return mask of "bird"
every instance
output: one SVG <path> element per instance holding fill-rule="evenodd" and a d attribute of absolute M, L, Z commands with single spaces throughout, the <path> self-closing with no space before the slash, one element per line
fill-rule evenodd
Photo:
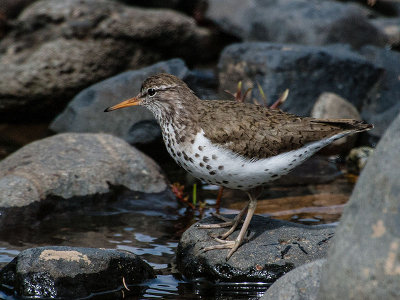
<path fill-rule="evenodd" d="M 106 112 L 132 106 L 141 105 L 150 110 L 161 127 L 162 135 L 167 150 L 177 164 L 195 177 L 204 182 L 246 192 L 249 198 L 248 202 L 235 218 L 231 219 L 217 215 L 224 222 L 216 224 L 200 224 L 200 228 L 212 228 L 231 227 L 228 231 L 215 239 L 218 244 L 206 247 L 202 250 L 229 249 L 226 260 L 232 256 L 242 243 L 255 210 L 257 201 L 263 186 L 277 179 L 291 171 L 321 149 L 336 140 L 347 135 L 370 130 L 374 126 L 362 121 L 347 119 L 319 119 L 298 116 L 276 109 L 272 110 L 260 105 L 229 100 L 200 100 L 184 81 L 171 74 L 161 73 L 145 79 L 137 96 L 105 109 Z M 242 221 L 243 223 L 236 240 L 227 239 Z"/>

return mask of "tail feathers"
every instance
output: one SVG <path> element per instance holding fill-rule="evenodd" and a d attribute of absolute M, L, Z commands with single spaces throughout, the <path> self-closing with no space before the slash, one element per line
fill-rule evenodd
<path fill-rule="evenodd" d="M 355 132 L 361 132 L 370 130 L 375 127 L 374 126 L 373 124 L 369 124 L 363 121 L 360 121 L 352 119 L 315 119 L 311 122 L 314 122 L 334 126 L 347 131 L 349 130 Z"/>

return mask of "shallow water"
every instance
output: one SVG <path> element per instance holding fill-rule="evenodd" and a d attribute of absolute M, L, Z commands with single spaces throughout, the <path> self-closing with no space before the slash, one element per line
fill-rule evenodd
<path fill-rule="evenodd" d="M 181 235 L 191 225 L 202 217 L 198 211 L 194 212 L 185 204 L 176 199 L 172 194 L 162 194 L 150 195 L 132 192 L 117 188 L 114 193 L 89 199 L 83 198 L 75 201 L 55 199 L 49 201 L 60 205 L 46 209 L 37 219 L 20 220 L 11 228 L 0 228 L 0 267 L 4 266 L 26 248 L 51 245 L 123 249 L 138 255 L 147 262 L 156 270 L 157 278 L 136 286 L 129 285 L 130 291 L 118 291 L 97 295 L 93 295 L 92 299 L 158 299 L 258 299 L 269 286 L 264 283 L 213 283 L 202 280 L 194 281 L 186 281 L 174 268 L 174 256 Z M 353 184 L 342 175 L 332 182 L 321 184 L 304 184 L 293 186 L 280 186 L 274 185 L 267 189 L 258 200 L 256 213 L 263 215 L 305 224 L 320 224 L 337 222 L 353 188 Z M 0 124 L 0 159 L 29 142 L 48 135 L 47 124 L 38 125 L 31 130 L 27 130 L 30 126 L 13 126 L 6 124 Z M 192 179 L 182 172 L 168 156 L 163 145 L 159 144 L 140 149 L 157 160 L 171 182 L 177 181 L 186 185 L 185 193 L 192 195 Z M 231 190 L 225 190 L 219 213 L 237 213 L 245 204 L 247 197 L 244 193 Z M 219 190 L 216 186 L 204 185 L 198 187 L 198 201 L 205 201 L 207 205 L 204 211 L 204 217 L 216 211 L 215 202 Z M 0 299 L 17 299 L 0 291 Z"/>
<path fill-rule="evenodd" d="M 12 230 L 1 230 L 0 235 L 0 264 L 4 265 L 9 262 L 23 249 L 40 246 L 57 245 L 123 249 L 138 255 L 152 266 L 157 272 L 157 278 L 135 287 L 129 286 L 136 291 L 140 290 L 140 296 L 134 295 L 127 291 L 123 292 L 125 299 L 152 299 L 156 298 L 171 299 L 202 299 L 207 298 L 234 299 L 258 299 L 269 286 L 261 283 L 215 284 L 203 281 L 189 282 L 174 270 L 174 254 L 183 231 L 200 218 L 199 213 L 193 211 L 170 195 L 163 194 L 149 195 L 121 190 L 115 196 L 101 197 L 84 206 L 75 206 L 69 209 L 56 209 L 34 224 L 21 224 Z M 260 199 L 257 213 L 267 215 L 269 211 L 276 217 L 306 224 L 316 224 L 336 222 L 340 215 L 343 204 L 347 199 L 352 187 L 344 178 L 339 178 L 334 183 L 293 187 L 273 187 Z M 220 213 L 238 212 L 246 200 L 246 195 L 226 189 Z M 198 190 L 198 201 L 206 201 L 208 205 L 204 213 L 206 217 L 216 210 L 214 206 L 218 188 L 213 186 L 204 186 Z M 102 299 L 109 295 L 96 295 L 92 298 Z M 117 291 L 113 297 L 122 297 L 122 291 Z"/>

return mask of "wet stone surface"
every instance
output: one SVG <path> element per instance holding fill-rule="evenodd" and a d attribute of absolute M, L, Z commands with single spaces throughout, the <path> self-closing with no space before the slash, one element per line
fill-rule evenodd
<path fill-rule="evenodd" d="M 48 298 L 66 298 L 75 299 L 88 296 L 94 293 L 124 288 L 124 284 L 138 283 L 155 277 L 153 269 L 136 255 L 125 251 L 110 249 L 102 249 L 58 246 L 52 247 L 41 247 L 24 250 L 11 262 L 0 271 L 0 285 L 13 287 L 17 294 L 23 297 Z"/>
<path fill-rule="evenodd" d="M 235 281 L 266 282 L 273 282 L 279 277 L 300 265 L 325 257 L 335 230 L 335 226 L 307 226 L 258 216 L 254 216 L 249 227 L 250 233 L 247 237 L 247 241 L 226 261 L 227 249 L 202 252 L 203 247 L 217 244 L 209 234 L 221 234 L 228 229 L 200 229 L 193 225 L 183 234 L 177 249 L 177 265 L 180 272 L 189 278 L 195 278 L 204 277 L 212 281 L 231 282 Z M 199 223 L 218 223 L 214 216 L 203 220 Z M 235 239 L 239 231 L 238 229 L 228 238 Z"/>

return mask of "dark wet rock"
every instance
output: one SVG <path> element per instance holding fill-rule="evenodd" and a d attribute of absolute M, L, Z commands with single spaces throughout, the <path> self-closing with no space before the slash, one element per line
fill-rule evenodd
<path fill-rule="evenodd" d="M 323 119 L 350 119 L 361 120 L 361 117 L 356 107 L 345 99 L 336 94 L 332 93 L 325 92 L 320 95 L 315 103 L 311 112 L 311 117 Z M 353 148 L 357 138 L 357 135 L 351 135 L 342 138 L 334 142 L 328 146 L 323 150 L 325 153 L 329 151 L 329 153 L 339 153 L 348 152 L 352 148 Z"/>
<path fill-rule="evenodd" d="M 149 67 L 134 71 L 128 71 L 105 80 L 87 88 L 80 93 L 71 101 L 67 107 L 50 125 L 50 129 L 56 132 L 102 132 L 109 133 L 122 138 L 130 143 L 147 143 L 153 141 L 161 136 L 161 131 L 151 112 L 143 107 L 136 107 L 133 109 L 122 110 L 111 113 L 104 113 L 104 109 L 127 99 L 137 95 L 140 90 L 142 82 L 149 76 L 159 73 L 169 73 L 183 79 L 189 72 L 184 62 L 179 59 L 173 59 L 168 61 L 158 63 Z"/>
<path fill-rule="evenodd" d="M 76 299 L 89 296 L 96 293 L 119 289 L 123 289 L 125 285 L 136 284 L 155 277 L 153 269 L 145 262 L 137 256 L 129 252 L 121 250 L 54 246 L 27 249 L 23 251 L 11 262 L 0 271 L 0 284 L 13 289 L 19 297 Z"/>
<path fill-rule="evenodd" d="M 256 43 L 247 43 L 235 44 L 225 48 L 220 58 L 219 67 L 220 90 L 236 90 L 237 81 L 242 80 L 245 88 L 252 86 L 257 82 L 261 85 L 271 105 L 286 89 L 290 89 L 288 98 L 280 108 L 285 111 L 302 115 L 309 115 L 316 100 L 320 94 L 327 91 L 335 93 L 349 100 L 357 109 L 361 109 L 367 96 L 374 85 L 380 80 L 383 72 L 382 68 L 368 61 L 363 57 L 342 45 L 338 45 L 323 47 L 317 47 L 293 45 L 285 45 L 260 42 Z M 255 98 L 261 99 L 255 88 L 253 94 Z"/>
<path fill-rule="evenodd" d="M 329 251 L 327 262 L 322 271 L 321 286 L 318 299 L 400 299 L 400 239 L 399 235 L 400 221 L 400 158 L 398 149 L 400 149 L 400 116 L 398 116 L 384 135 L 360 176 L 354 190 L 350 200 L 343 213 L 333 244 Z"/>
<path fill-rule="evenodd" d="M 170 73 L 186 81 L 199 97 L 212 97 L 217 88 L 215 85 L 217 80 L 212 72 L 198 71 L 190 71 L 181 59 L 174 59 L 167 61 L 158 63 L 154 65 L 134 71 L 125 72 L 91 86 L 80 93 L 71 101 L 67 107 L 50 125 L 50 129 L 56 132 L 103 132 L 112 134 L 121 138 L 132 144 L 140 143 L 144 144 L 153 142 L 161 137 L 161 131 L 152 113 L 144 107 L 136 107 L 133 109 L 122 110 L 110 113 L 104 113 L 104 109 L 131 97 L 135 96 L 139 93 L 142 82 L 149 76 L 159 73 Z"/>
<path fill-rule="evenodd" d="M 48 118 L 58 111 L 79 91 L 94 83 L 127 69 L 138 68 L 160 60 L 164 58 L 181 57 L 191 62 L 199 62 L 215 57 L 218 50 L 215 43 L 211 41 L 213 34 L 209 29 L 197 27 L 194 19 L 172 10 L 134 8 L 114 1 L 96 0 L 82 0 L 58 1 L 44 0 L 32 4 L 19 16 L 13 30 L 0 42 L 0 117 L 4 120 L 38 119 L 44 116 Z"/>
<path fill-rule="evenodd" d="M 285 43 L 294 43 L 310 45 L 322 45 L 326 43 L 328 35 L 333 33 L 328 29 L 340 25 L 339 20 L 348 16 L 358 16 L 371 27 L 374 26 L 361 16 L 369 14 L 368 10 L 356 4 L 350 3 L 341 3 L 336 1 L 316 0 L 278 0 L 274 1 L 250 0 L 208 0 L 208 9 L 205 16 L 210 19 L 227 32 L 230 32 L 245 40 L 252 40 L 267 41 Z M 365 32 L 359 32 L 360 28 L 348 26 L 346 34 L 342 36 L 343 39 L 335 40 L 335 42 L 355 42 L 350 40 L 350 36 L 355 36 L 357 41 L 367 39 L 363 37 Z M 370 36 L 367 42 L 375 42 L 374 39 L 379 39 L 381 36 Z"/>
<path fill-rule="evenodd" d="M 233 282 L 238 281 L 272 282 L 296 267 L 314 260 L 325 257 L 335 230 L 333 226 L 307 226 L 258 216 L 254 216 L 251 222 L 249 240 L 239 247 L 230 259 L 226 262 L 227 249 L 202 252 L 203 247 L 218 244 L 208 234 L 220 234 L 228 229 L 218 229 L 212 230 L 200 229 L 193 225 L 182 236 L 177 251 L 177 265 L 180 272 L 189 278 L 204 277 L 213 281 Z M 211 217 L 200 221 L 204 223 L 217 222 L 217 218 Z M 236 238 L 239 230 L 235 230 L 230 239 Z"/>
<path fill-rule="evenodd" d="M 392 122 L 400 112 L 400 82 L 399 78 L 400 74 L 400 54 L 397 52 L 372 46 L 366 46 L 361 49 L 360 52 L 367 60 L 381 67 L 385 70 L 380 80 L 375 84 L 374 88 L 368 96 L 362 108 L 361 113 L 364 120 L 375 125 L 374 129 L 367 134 L 377 137 L 381 137 Z"/>
<path fill-rule="evenodd" d="M 293 171 L 270 184 L 273 186 L 279 185 L 290 186 L 302 185 L 311 184 L 318 184 L 330 182 L 342 175 L 342 173 L 338 167 L 335 161 L 331 160 L 326 156 L 318 155 L 314 155 L 309 159 L 302 164 L 295 168 Z"/>
<path fill-rule="evenodd" d="M 388 43 L 388 39 L 385 33 L 378 27 L 373 24 L 367 17 L 360 14 L 348 14 L 336 20 L 329 25 L 326 30 L 326 35 L 324 44 L 332 44 L 339 43 L 351 45 L 354 49 L 358 49 L 366 45 L 374 45 L 383 47 Z"/>
<path fill-rule="evenodd" d="M 261 300 L 273 299 L 276 300 L 316 300 L 320 283 L 321 271 L 326 259 L 320 259 L 301 266 L 289 272 L 275 282 L 260 299 Z"/>
<path fill-rule="evenodd" d="M 140 192 L 155 193 L 166 191 L 168 187 L 166 180 L 157 164 L 152 160 L 119 138 L 106 134 L 71 134 L 61 134 L 31 143 L 12 154 L 0 162 L 0 207 L 21 207 L 54 196 L 68 199 L 77 196 L 90 196 L 109 192 L 111 186 L 124 186 L 131 190 Z"/>

